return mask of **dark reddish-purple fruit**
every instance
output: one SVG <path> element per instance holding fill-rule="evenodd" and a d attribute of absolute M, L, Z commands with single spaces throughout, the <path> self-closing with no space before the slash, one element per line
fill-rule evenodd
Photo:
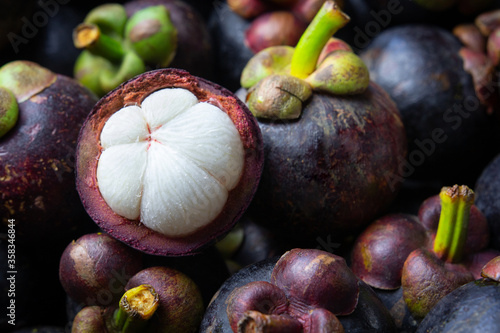
<path fill-rule="evenodd" d="M 407 214 L 391 214 L 377 220 L 358 236 L 352 251 L 352 270 L 358 277 L 380 291 L 384 303 L 391 309 L 396 322 L 403 327 L 416 327 L 413 323 L 418 323 L 440 299 L 453 290 L 468 282 L 480 277 L 481 268 L 499 252 L 487 248 L 489 237 L 486 221 L 481 212 L 473 204 L 474 194 L 467 186 L 456 186 L 443 188 L 438 197 L 433 196 L 423 202 L 420 208 L 418 216 Z"/>
<path fill-rule="evenodd" d="M 385 209 L 395 197 L 400 184 L 398 177 L 399 162 L 406 157 L 405 133 L 398 110 L 387 94 L 377 85 L 372 83 L 366 92 L 355 96 L 334 96 L 315 92 L 307 103 L 299 119 L 288 121 L 276 121 L 258 120 L 263 137 L 266 162 L 261 181 L 252 206 L 252 212 L 258 221 L 272 225 L 273 229 L 287 237 L 313 244 L 318 238 L 330 235 L 335 238 L 345 232 L 351 232 L 364 226 Z"/>
<path fill-rule="evenodd" d="M 77 152 L 77 188 L 87 212 L 100 227 L 112 236 L 141 251 L 159 255 L 183 255 L 196 253 L 228 232 L 247 208 L 255 192 L 262 169 L 263 158 L 261 133 L 254 118 L 242 102 L 226 89 L 206 80 L 177 69 L 161 69 L 142 74 L 126 82 L 100 100 L 91 112 L 80 133 Z"/>
<path fill-rule="evenodd" d="M 197 332 L 199 326 L 202 319 L 205 307 L 201 294 L 197 285 L 186 275 L 174 269 L 159 266 L 147 268 L 139 272 L 130 279 L 126 287 L 126 290 L 142 285 L 150 285 L 158 295 L 159 301 L 159 305 L 149 323 L 149 328 L 154 332 Z"/>
<path fill-rule="evenodd" d="M 382 88 L 370 80 L 368 70 L 360 58 L 343 42 L 337 42 L 331 36 L 349 22 L 349 18 L 334 1 L 326 1 L 307 28 L 295 48 L 288 46 L 277 46 L 263 50 L 254 56 L 245 67 L 241 75 L 242 95 L 252 113 L 257 117 L 264 141 L 265 162 L 261 181 L 252 205 L 251 213 L 259 223 L 267 224 L 275 232 L 302 245 L 316 246 L 319 238 L 331 238 L 339 242 L 347 235 L 357 231 L 385 209 L 396 196 L 402 179 L 399 175 L 399 162 L 406 157 L 406 136 L 399 112 L 395 104 Z M 329 45 L 333 46 L 332 52 L 323 51 L 329 49 Z"/>
<path fill-rule="evenodd" d="M 475 186 L 475 190 L 477 197 L 476 204 L 485 216 L 491 233 L 490 246 L 500 251 L 500 195 L 498 189 L 500 182 L 500 154 L 493 159 L 490 162 L 484 169 L 480 175 Z"/>
<path fill-rule="evenodd" d="M 426 231 L 416 216 L 405 214 L 389 214 L 378 219 L 368 226 L 358 237 L 354 244 L 352 251 L 351 268 L 356 275 L 362 280 L 374 288 L 383 289 L 395 289 L 400 287 L 401 283 L 401 277 L 403 264 L 410 253 L 414 250 L 427 245 L 428 240 Z"/>
<path fill-rule="evenodd" d="M 91 226 L 74 185 L 75 152 L 79 130 L 97 100 L 95 95 L 71 78 L 54 73 L 35 63 L 23 61 L 14 61 L 3 66 L 1 70 L 0 85 L 12 92 L 19 110 L 19 116 L 13 128 L 0 138 L 0 187 L 1 195 L 0 214 L 2 218 L 1 232 L 6 233 L 10 223 L 16 234 L 16 242 L 33 244 L 54 244 L 65 243 Z"/>
<path fill-rule="evenodd" d="M 493 67 L 486 54 L 466 48 L 451 32 L 435 26 L 423 25 L 404 25 L 385 30 L 374 38 L 371 44 L 360 54 L 370 72 L 371 78 L 385 89 L 395 102 L 401 114 L 408 138 L 408 156 L 400 162 L 400 177 L 433 180 L 437 179 L 452 182 L 473 183 L 479 172 L 498 150 L 490 144 L 498 125 L 492 113 L 495 108 L 498 91 L 494 83 Z"/>
<path fill-rule="evenodd" d="M 125 290 L 125 286 L 131 277 L 143 268 L 143 261 L 142 254 L 104 233 L 93 233 L 82 236 L 68 245 L 60 258 L 59 273 L 59 279 L 66 293 L 72 300 L 80 305 L 87 306 L 95 305 L 106 306 L 117 303 Z"/>
<path fill-rule="evenodd" d="M 342 258 L 324 251 L 309 249 L 294 249 L 279 258 L 268 259 L 245 267 L 233 275 L 224 283 L 208 307 L 201 325 L 200 332 L 222 332 L 227 333 L 236 332 L 235 326 L 243 327 L 253 323 L 264 329 L 270 325 L 285 332 L 318 332 L 322 329 L 331 332 L 341 331 L 350 332 L 395 332 L 394 324 L 387 310 L 367 285 L 353 277 Z M 334 315 L 331 310 L 339 315 Z"/>
<path fill-rule="evenodd" d="M 245 43 L 255 54 L 268 47 L 280 45 L 296 45 L 306 27 L 305 22 L 300 19 L 291 12 L 289 11 L 273 11 L 261 15 L 257 18 L 253 20 L 245 32 Z"/>

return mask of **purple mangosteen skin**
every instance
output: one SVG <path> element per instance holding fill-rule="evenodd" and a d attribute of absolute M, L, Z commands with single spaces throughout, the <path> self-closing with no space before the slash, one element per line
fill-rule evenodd
<path fill-rule="evenodd" d="M 7 233 L 9 219 L 15 219 L 16 242 L 27 242 L 31 244 L 58 242 L 66 244 L 74 237 L 89 230 L 92 224 L 81 203 L 75 187 L 75 152 L 79 130 L 89 113 L 97 101 L 97 97 L 84 87 L 72 79 L 62 75 L 54 74 L 53 82 L 42 91 L 19 104 L 19 118 L 14 128 L 0 139 L 0 186 L 1 194 L 0 214 L 2 221 L 0 232 Z"/>
<path fill-rule="evenodd" d="M 125 290 L 125 286 L 130 278 L 143 268 L 143 261 L 142 254 L 104 233 L 92 233 L 83 236 L 69 244 L 63 252 L 60 260 L 59 271 L 59 279 L 67 295 L 74 301 L 84 306 L 98 305 L 103 307 L 117 304 Z"/>
<path fill-rule="evenodd" d="M 256 190 L 263 166 L 263 145 L 261 133 L 255 119 L 243 102 L 226 89 L 205 79 L 194 76 L 183 70 L 168 68 L 144 73 L 124 83 L 102 98 L 94 107 L 81 130 L 77 150 L 77 188 L 87 212 L 103 231 L 134 248 L 147 253 L 157 255 L 180 256 L 198 253 L 228 232 L 243 214 L 250 203 Z M 151 92 L 168 87 L 184 88 L 191 91 L 201 102 L 207 101 L 219 106 L 232 120 L 240 134 L 245 154 L 245 164 L 240 182 L 230 193 L 225 207 L 216 219 L 207 226 L 185 237 L 172 238 L 154 231 L 141 224 L 118 215 L 112 211 L 100 194 L 96 176 L 97 163 L 101 152 L 100 141 L 100 134 L 107 119 L 118 110 L 127 105 L 140 104 Z"/>
<path fill-rule="evenodd" d="M 486 217 L 491 235 L 490 240 L 490 247 L 497 250 L 500 250 L 500 193 L 498 189 L 500 185 L 500 155 L 498 155 L 492 159 L 482 172 L 477 181 L 475 187 L 476 198 L 475 203 L 479 209 Z"/>
<path fill-rule="evenodd" d="M 267 225 L 278 234 L 302 244 L 317 244 L 317 237 L 330 237 L 341 240 L 345 235 L 363 227 L 386 208 L 396 196 L 400 185 L 398 169 L 401 160 L 406 157 L 406 134 L 399 112 L 394 103 L 381 87 L 372 82 L 366 92 L 361 95 L 336 97 L 316 92 L 304 107 L 301 118 L 290 121 L 269 121 L 258 119 L 264 142 L 265 165 L 259 187 L 250 207 L 250 213 L 256 220 Z"/>
<path fill-rule="evenodd" d="M 464 61 L 459 52 L 463 45 L 452 33 L 439 27 L 421 24 L 406 24 L 387 29 L 375 37 L 371 43 L 360 55 L 370 71 L 371 78 L 387 91 L 396 104 L 400 112 L 406 129 L 408 141 L 408 157 L 405 161 L 404 178 L 439 180 L 446 182 L 470 184 L 474 182 L 479 172 L 498 150 L 490 144 L 497 125 L 492 116 L 488 114 L 488 107 L 482 104 L 476 94 L 472 76 L 464 68 Z"/>

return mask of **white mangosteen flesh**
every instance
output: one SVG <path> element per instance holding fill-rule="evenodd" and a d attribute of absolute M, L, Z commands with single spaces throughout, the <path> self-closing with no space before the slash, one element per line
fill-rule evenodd
<path fill-rule="evenodd" d="M 97 180 L 101 195 L 112 210 L 117 214 L 131 220 L 138 220 L 150 229 L 170 237 L 181 237 L 192 233 L 207 225 L 216 218 L 223 209 L 227 200 L 229 191 L 237 186 L 244 167 L 244 150 L 239 133 L 228 115 L 218 107 L 206 102 L 200 102 L 195 95 L 185 88 L 165 88 L 148 95 L 140 105 L 125 106 L 110 117 L 104 125 L 100 137 L 102 149 L 97 168 Z"/>

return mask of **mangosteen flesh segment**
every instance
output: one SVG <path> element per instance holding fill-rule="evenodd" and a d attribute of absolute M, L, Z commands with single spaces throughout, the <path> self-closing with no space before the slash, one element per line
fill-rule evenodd
<path fill-rule="evenodd" d="M 244 163 L 243 147 L 239 134 L 228 115 L 215 106 L 207 102 L 199 102 L 196 96 L 185 88 L 166 88 L 155 92 L 145 98 L 140 105 L 125 106 L 110 117 L 104 126 L 100 137 L 103 150 L 99 159 L 97 170 L 97 177 L 100 193 L 114 212 L 131 220 L 138 220 L 149 228 L 163 234 L 176 237 L 189 234 L 206 225 L 220 213 L 226 203 L 229 191 L 237 185 L 241 175 Z"/>
<path fill-rule="evenodd" d="M 247 327 L 258 327 L 270 332 L 344 332 L 342 325 L 335 315 L 346 315 L 352 313 L 357 306 L 359 294 L 359 287 L 357 279 L 347 266 L 343 258 L 321 250 L 304 249 L 292 249 L 284 254 L 277 262 L 271 273 L 270 282 L 262 281 L 251 282 L 233 290 L 228 297 L 226 310 L 230 325 L 234 332 L 244 332 Z"/>

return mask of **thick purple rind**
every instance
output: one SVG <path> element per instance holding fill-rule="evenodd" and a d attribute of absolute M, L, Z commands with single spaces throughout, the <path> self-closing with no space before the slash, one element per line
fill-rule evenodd
<path fill-rule="evenodd" d="M 0 214 L 2 221 L 0 232 L 7 233 L 9 219 L 15 219 L 16 242 L 26 242 L 32 245 L 40 243 L 49 244 L 57 243 L 65 244 L 81 233 L 90 229 L 85 226 L 93 226 L 81 203 L 74 185 L 75 151 L 80 128 L 97 100 L 96 96 L 67 76 L 57 75 L 56 80 L 40 92 L 19 104 L 20 114 L 16 126 L 5 136 L 0 139 Z"/>
<path fill-rule="evenodd" d="M 81 130 L 77 150 L 77 188 L 84 206 L 91 217 L 105 232 L 134 248 L 144 252 L 156 255 L 179 256 L 197 253 L 223 236 L 234 226 L 246 209 L 252 199 L 257 187 L 263 167 L 263 143 L 261 133 L 254 117 L 242 102 L 226 89 L 205 79 L 194 76 L 183 70 L 169 68 L 147 72 L 125 82 L 102 98 L 95 106 Z M 240 134 L 245 152 L 245 165 L 239 184 L 229 192 L 229 198 L 224 208 L 217 218 L 205 227 L 188 236 L 176 238 L 169 237 L 149 229 L 138 221 L 129 220 L 114 213 L 101 196 L 97 183 L 96 170 L 101 150 L 99 137 L 106 120 L 114 113 L 126 105 L 140 104 L 145 97 L 157 90 L 170 87 L 186 88 L 196 95 L 200 101 L 207 101 L 216 105 L 229 115 Z"/>

